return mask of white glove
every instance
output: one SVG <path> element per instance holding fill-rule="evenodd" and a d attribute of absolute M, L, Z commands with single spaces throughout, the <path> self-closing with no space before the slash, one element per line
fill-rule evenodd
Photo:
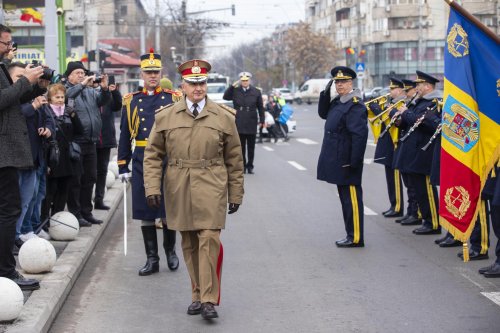
<path fill-rule="evenodd" d="M 131 173 L 123 173 L 119 175 L 119 178 L 123 184 L 123 182 L 128 182 L 131 177 Z"/>

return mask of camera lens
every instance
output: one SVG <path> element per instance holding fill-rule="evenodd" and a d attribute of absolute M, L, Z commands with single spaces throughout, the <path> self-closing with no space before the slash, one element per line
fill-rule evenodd
<path fill-rule="evenodd" d="M 49 80 L 49 82 L 53 78 L 55 70 L 48 68 L 44 68 L 43 71 L 43 75 L 41 77 L 42 79 Z"/>

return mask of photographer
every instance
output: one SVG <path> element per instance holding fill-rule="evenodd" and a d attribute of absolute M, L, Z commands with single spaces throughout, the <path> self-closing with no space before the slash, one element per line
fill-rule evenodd
<path fill-rule="evenodd" d="M 81 226 L 88 226 L 89 223 L 94 224 L 100 224 L 103 222 L 95 218 L 92 214 L 93 207 L 92 202 L 92 195 L 93 187 L 96 182 L 97 159 L 96 150 L 96 143 L 98 142 L 102 125 L 100 108 L 110 101 L 110 93 L 108 89 L 108 80 L 107 75 L 102 75 L 102 80 L 100 84 L 101 90 L 99 91 L 90 86 L 96 75 L 86 76 L 86 70 L 81 62 L 77 61 L 73 62 L 69 62 L 65 74 L 67 78 L 66 89 L 66 94 L 67 98 L 75 100 L 75 110 L 83 126 L 83 133 L 74 137 L 74 141 L 80 145 L 81 149 L 81 158 L 82 172 L 77 174 L 73 179 L 68 199 L 68 210 L 77 217 Z"/>
<path fill-rule="evenodd" d="M 24 290 L 32 290 L 40 288 L 37 280 L 24 278 L 16 269 L 16 262 L 13 254 L 16 226 L 16 222 L 21 213 L 21 203 L 18 176 L 18 168 L 28 168 L 33 166 L 30 144 L 28 136 L 26 122 L 20 110 L 21 101 L 28 101 L 27 97 L 33 98 L 33 86 L 43 74 L 43 68 L 29 65 L 25 68 L 22 76 L 14 83 L 11 78 L 3 61 L 4 57 L 11 52 L 13 43 L 10 28 L 0 24 L 0 154 L 0 162 L 0 277 L 10 278 Z"/>

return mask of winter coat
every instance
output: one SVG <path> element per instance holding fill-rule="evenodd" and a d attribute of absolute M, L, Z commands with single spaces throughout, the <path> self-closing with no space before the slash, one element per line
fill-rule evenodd
<path fill-rule="evenodd" d="M 324 131 L 324 136 L 317 168 L 317 179 L 325 181 L 329 183 L 340 185 L 361 185 L 364 157 L 368 137 L 367 114 L 367 110 L 365 106 L 362 102 L 362 93 L 357 89 L 349 94 L 335 97 L 330 103 L 330 94 L 320 93 L 318 108 L 318 113 L 321 118 L 326 120 Z"/>
<path fill-rule="evenodd" d="M 250 85 L 245 92 L 241 86 L 238 87 L 230 86 L 225 92 L 223 96 L 224 100 L 233 100 L 234 109 L 236 109 L 236 124 L 239 134 L 257 134 L 257 127 L 258 123 L 264 124 L 265 118 L 261 91 Z"/>
<path fill-rule="evenodd" d="M 46 140 L 53 140 L 56 134 L 54 121 L 49 115 L 47 107 L 44 106 L 39 109 L 35 109 L 31 103 L 26 103 L 21 105 L 21 111 L 26 120 L 29 139 L 31 148 L 34 167 L 38 168 L 45 159 L 45 150 Z M 38 134 L 38 128 L 48 128 L 51 133 L 51 137 L 46 139 L 42 137 Z"/>
<path fill-rule="evenodd" d="M 111 91 L 111 98 L 109 102 L 104 106 L 100 108 L 101 112 L 102 127 L 100 137 L 96 147 L 99 148 L 113 148 L 117 147 L 116 133 L 115 124 L 115 113 L 121 111 L 122 105 L 122 94 L 117 90 Z"/>
<path fill-rule="evenodd" d="M 225 226 L 227 203 L 241 204 L 243 197 L 243 159 L 241 147 L 232 109 L 215 103 L 207 98 L 205 106 L 196 118 L 188 111 L 185 99 L 158 111 L 155 118 L 155 124 L 150 134 L 144 157 L 144 183 L 146 196 L 159 195 L 162 176 L 162 162 L 166 156 L 168 160 L 163 183 L 168 227 L 178 231 L 212 229 L 223 229 Z"/>
<path fill-rule="evenodd" d="M 97 90 L 93 88 L 84 86 L 80 84 L 73 85 L 67 81 L 66 88 L 67 88 L 66 95 L 67 99 L 74 99 L 75 103 L 74 108 L 83 126 L 84 132 L 75 137 L 75 142 L 80 143 L 94 143 L 98 142 L 101 131 L 102 123 L 100 111 L 100 107 L 109 102 L 110 98 L 110 92 L 108 91 Z"/>

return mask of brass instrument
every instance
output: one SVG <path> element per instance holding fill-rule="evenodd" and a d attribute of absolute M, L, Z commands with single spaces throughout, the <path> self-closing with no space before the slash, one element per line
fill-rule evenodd
<path fill-rule="evenodd" d="M 402 103 L 404 103 L 404 100 L 401 100 L 391 105 L 385 110 L 379 114 L 374 117 L 370 118 L 368 118 L 368 122 L 369 120 L 371 124 L 372 123 L 383 116 L 384 115 L 391 111 L 393 109 L 402 106 Z M 385 120 L 384 118 L 383 120 Z"/>
<path fill-rule="evenodd" d="M 386 127 L 384 131 L 380 134 L 380 137 L 382 137 L 392 128 L 395 123 L 400 117 L 402 115 L 394 115 L 391 119 L 389 123 Z M 412 97 L 405 105 L 408 108 L 418 95 L 418 92 L 416 92 Z"/>
<path fill-rule="evenodd" d="M 387 99 L 390 95 L 390 93 L 386 93 L 388 94 L 383 95 L 365 102 L 365 106 L 368 107 L 369 107 L 369 103 L 370 104 L 377 101 L 378 104 L 382 106 L 383 105 L 387 102 Z"/>

